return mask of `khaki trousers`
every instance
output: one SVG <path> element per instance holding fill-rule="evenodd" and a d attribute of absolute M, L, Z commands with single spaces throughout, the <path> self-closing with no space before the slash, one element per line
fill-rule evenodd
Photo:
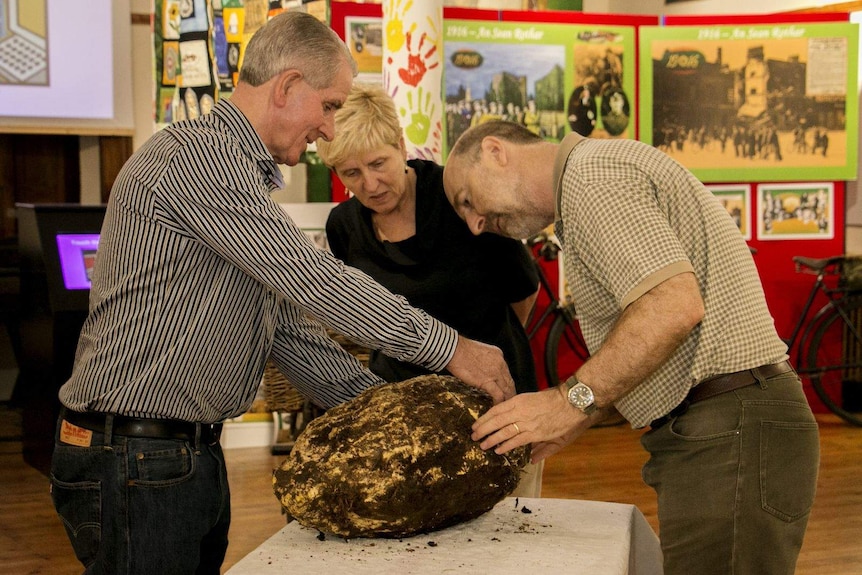
<path fill-rule="evenodd" d="M 814 499 L 819 465 L 819 435 L 817 425 L 796 374 L 791 371 L 693 404 L 686 412 L 642 436 L 641 443 L 651 456 L 643 468 L 643 479 L 657 492 L 661 547 L 664 551 L 664 575 L 768 575 L 793 573 Z"/>

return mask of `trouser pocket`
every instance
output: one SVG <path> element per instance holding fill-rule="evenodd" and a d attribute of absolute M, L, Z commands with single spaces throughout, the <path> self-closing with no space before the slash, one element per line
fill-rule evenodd
<path fill-rule="evenodd" d="M 761 426 L 761 474 L 761 496 L 762 506 L 765 511 L 786 522 L 790 522 L 808 514 L 813 505 L 818 473 L 819 433 L 817 423 L 762 421 Z"/>
<path fill-rule="evenodd" d="M 64 525 L 66 531 L 78 560 L 85 566 L 91 565 L 95 562 L 101 539 L 101 491 L 99 482 L 89 481 L 70 483 L 60 481 L 52 473 L 51 478 L 51 495 L 56 510 Z"/>

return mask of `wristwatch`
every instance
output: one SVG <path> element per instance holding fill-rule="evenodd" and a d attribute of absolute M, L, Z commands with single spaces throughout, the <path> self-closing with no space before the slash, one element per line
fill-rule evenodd
<path fill-rule="evenodd" d="M 593 391 L 590 387 L 573 377 L 567 381 L 567 398 L 570 404 L 580 410 L 586 415 L 591 415 L 597 408 Z"/>

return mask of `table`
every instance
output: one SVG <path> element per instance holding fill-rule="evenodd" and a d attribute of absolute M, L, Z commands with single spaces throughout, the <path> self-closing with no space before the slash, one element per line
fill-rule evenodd
<path fill-rule="evenodd" d="M 294 573 L 308 575 L 342 573 L 359 574 L 438 575 L 446 573 L 483 573 L 533 575 L 545 573 L 588 573 L 640 575 L 660 575 L 662 571 L 662 556 L 657 536 L 639 510 L 631 505 L 581 500 L 506 498 L 481 517 L 440 531 L 404 539 L 344 539 L 303 527 L 296 522 L 290 523 L 227 571 L 227 575 L 256 575 Z"/>

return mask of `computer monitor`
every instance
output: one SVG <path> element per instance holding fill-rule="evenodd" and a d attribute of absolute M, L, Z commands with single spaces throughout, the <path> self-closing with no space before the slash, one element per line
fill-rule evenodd
<path fill-rule="evenodd" d="M 91 274 L 106 206 L 86 206 L 71 204 L 17 204 L 22 281 L 22 296 L 32 305 L 47 305 L 52 312 L 87 312 Z"/>
<path fill-rule="evenodd" d="M 95 261 L 100 235 L 96 233 L 61 233 L 56 233 L 56 239 L 61 273 L 64 285 L 67 290 L 85 290 L 91 287 L 93 265 Z"/>

